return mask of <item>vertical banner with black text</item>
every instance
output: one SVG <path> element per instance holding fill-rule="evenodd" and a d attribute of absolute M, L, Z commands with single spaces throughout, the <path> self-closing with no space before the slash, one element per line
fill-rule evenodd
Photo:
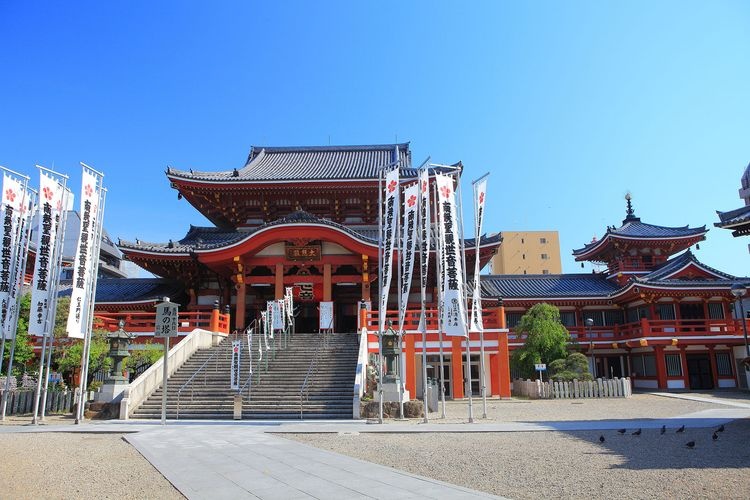
<path fill-rule="evenodd" d="M 487 182 L 487 175 L 476 181 L 473 186 L 475 222 L 475 241 L 476 249 L 475 256 L 474 285 L 471 314 L 471 320 L 470 325 L 471 331 L 483 331 L 483 324 L 481 298 L 480 267 L 480 263 L 479 244 L 482 231 Z"/>
<path fill-rule="evenodd" d="M 437 203 L 439 234 L 442 250 L 442 292 L 443 296 L 442 323 L 445 334 L 451 336 L 466 336 L 466 307 L 464 289 L 464 275 L 463 277 L 461 234 L 459 236 L 455 193 L 453 177 L 440 174 L 436 174 L 438 197 Z"/>
<path fill-rule="evenodd" d="M 10 302 L 10 294 L 15 275 L 14 265 L 20 251 L 19 236 L 20 214 L 25 194 L 20 181 L 7 173 L 4 173 L 2 191 L 2 222 L 3 226 L 2 237 L 2 251 L 0 257 L 0 322 L 3 332 L 7 331 L 6 325 Z"/>
<path fill-rule="evenodd" d="M 384 205 L 381 209 L 383 231 L 382 252 L 383 252 L 380 291 L 379 323 L 381 328 L 385 328 L 386 315 L 392 275 L 392 261 L 396 243 L 397 223 L 397 211 L 399 200 L 399 168 L 396 167 L 386 173 L 385 178 Z"/>
<path fill-rule="evenodd" d="M 429 172 L 428 168 L 423 168 L 419 173 L 420 207 L 419 219 L 420 253 L 420 273 L 421 297 L 422 311 L 425 311 L 428 273 L 429 268 L 430 234 L 430 201 L 429 178 Z M 426 332 L 426 319 L 422 313 L 419 323 L 419 331 Z"/>
<path fill-rule="evenodd" d="M 419 199 L 419 183 L 413 183 L 404 189 L 403 222 L 400 255 L 401 288 L 400 292 L 401 296 L 399 314 L 399 332 L 403 332 L 404 328 L 405 314 L 408 305 L 414 265 L 418 226 L 418 211 L 420 206 Z"/>

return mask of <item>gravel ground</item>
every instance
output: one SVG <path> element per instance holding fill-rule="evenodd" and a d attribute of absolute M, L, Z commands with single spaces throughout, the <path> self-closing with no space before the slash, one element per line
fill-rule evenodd
<path fill-rule="evenodd" d="M 487 419 L 481 419 L 483 406 L 481 398 L 473 400 L 475 422 L 525 422 L 548 421 L 631 419 L 636 418 L 663 418 L 710 409 L 727 407 L 707 403 L 643 394 L 636 394 L 629 398 L 598 399 L 534 400 L 513 399 L 509 400 L 487 399 Z M 431 423 L 451 423 L 466 422 L 468 418 L 468 401 L 446 401 L 446 419 L 440 418 L 440 406 L 437 413 L 431 412 L 429 416 Z M 408 420 L 413 423 L 422 422 L 420 418 Z M 745 402 L 750 403 L 750 396 L 745 395 Z M 391 420 L 385 422 L 401 425 Z"/>
<path fill-rule="evenodd" d="M 0 463 L 0 499 L 36 499 L 40 498 L 67 499 L 93 498 L 100 499 L 180 499 L 184 498 L 156 469 L 119 435 L 108 434 L 61 433 L 15 433 L 0 435 L 0 449 L 3 453 L 3 459 Z"/>
<path fill-rule="evenodd" d="M 750 494 L 750 450 L 747 445 L 750 434 L 750 419 L 729 423 L 716 442 L 711 441 L 711 429 L 687 429 L 683 435 L 671 430 L 662 437 L 658 430 L 647 429 L 639 436 L 608 431 L 604 433 L 605 443 L 599 443 L 600 432 L 585 431 L 564 433 L 559 432 L 452 433 L 440 434 L 366 434 L 350 435 L 312 434 L 282 435 L 290 439 L 358 458 L 459 485 L 515 499 L 615 497 L 625 499 L 677 498 L 748 498 Z M 684 445 L 693 439 L 697 443 L 693 450 Z"/>

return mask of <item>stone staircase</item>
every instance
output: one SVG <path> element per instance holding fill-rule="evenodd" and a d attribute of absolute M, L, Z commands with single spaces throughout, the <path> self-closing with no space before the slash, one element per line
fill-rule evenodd
<path fill-rule="evenodd" d="M 302 405 L 302 419 L 352 419 L 352 397 L 358 350 L 358 338 L 356 334 L 331 334 L 324 346 L 320 334 L 297 332 L 289 342 L 287 348 L 278 350 L 272 359 L 270 351 L 264 351 L 261 367 L 268 363 L 268 370 L 258 370 L 257 335 L 252 355 L 253 381 L 243 392 L 243 419 L 300 419 L 300 390 L 317 350 L 316 362 L 310 374 Z M 167 419 L 177 419 L 179 402 L 179 419 L 233 419 L 234 391 L 230 389 L 231 348 L 232 340 L 237 339 L 242 341 L 241 386 L 249 378 L 249 367 L 246 335 L 224 339 L 218 346 L 197 351 L 168 380 Z M 161 417 L 161 386 L 132 415 L 133 419 L 157 419 Z M 194 374 L 193 380 L 185 386 Z"/>

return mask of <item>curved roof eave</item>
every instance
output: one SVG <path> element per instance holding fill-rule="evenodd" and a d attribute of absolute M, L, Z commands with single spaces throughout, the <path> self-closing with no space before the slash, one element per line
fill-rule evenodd
<path fill-rule="evenodd" d="M 603 238 L 592 244 L 592 246 L 573 250 L 572 254 L 575 256 L 575 260 L 578 261 L 582 257 L 590 255 L 603 246 L 603 244 L 611 239 L 638 241 L 644 240 L 649 241 L 656 241 L 683 240 L 703 236 L 709 231 L 704 227 L 704 231 L 682 236 L 664 236 L 658 237 L 636 236 L 629 236 L 607 233 Z"/>

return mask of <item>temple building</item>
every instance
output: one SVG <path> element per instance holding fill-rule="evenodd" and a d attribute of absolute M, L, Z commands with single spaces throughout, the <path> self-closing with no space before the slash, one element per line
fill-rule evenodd
<path fill-rule="evenodd" d="M 253 147 L 243 167 L 218 172 L 166 169 L 170 187 L 214 224 L 208 227 L 190 226 L 183 235 L 164 242 L 119 241 L 124 256 L 160 278 L 135 280 L 101 280 L 97 289 L 96 314 L 109 326 L 124 318 L 127 329 L 147 338 L 153 333 L 153 302 L 165 294 L 180 304 L 181 336 L 193 327 L 207 324 L 216 308 L 231 315 L 226 330 L 242 330 L 265 309 L 268 300 L 281 299 L 289 286 L 294 292 L 298 331 L 315 332 L 319 329 L 319 302 L 334 302 L 334 331 L 341 333 L 367 332 L 365 352 L 378 353 L 378 284 L 380 169 L 401 160 L 401 179 L 406 183 L 417 178 L 408 143 L 383 145 L 306 147 Z M 742 343 L 741 324 L 733 318 L 732 285 L 746 282 L 701 263 L 690 249 L 705 239 L 706 227 L 667 227 L 641 222 L 628 198 L 625 218 L 620 227 L 607 227 L 603 237 L 572 252 L 577 261 L 597 263 L 607 270 L 591 274 L 481 275 L 485 359 L 480 359 L 480 333 L 469 333 L 470 367 L 466 370 L 465 339 L 440 335 L 436 318 L 437 282 L 433 265 L 429 276 L 427 337 L 424 346 L 417 328 L 419 320 L 419 287 L 416 275 L 407 309 L 403 343 L 406 387 L 412 396 L 422 397 L 422 349 L 427 351 L 427 374 L 437 379 L 440 353 L 444 360 L 443 373 L 447 397 L 463 398 L 470 386 L 473 394 L 480 394 L 480 366 L 484 365 L 488 396 L 511 396 L 510 351 L 524 342 L 514 329 L 523 314 L 532 306 L 543 301 L 557 306 L 572 338 L 571 348 L 585 352 L 597 377 L 632 376 L 636 389 L 698 389 L 745 386 L 744 377 L 737 376 Z M 483 268 L 502 244 L 500 233 L 480 236 L 480 264 Z M 467 269 L 474 269 L 474 240 L 465 239 Z M 397 307 L 396 288 L 392 284 L 389 305 Z M 387 319 L 397 319 L 398 310 L 388 310 Z"/>
<path fill-rule="evenodd" d="M 749 280 L 741 280 L 701 263 L 689 248 L 705 239 L 706 227 L 664 227 L 643 222 L 636 215 L 628 194 L 626 216 L 620 227 L 607 227 L 603 237 L 573 251 L 576 261 L 605 265 L 605 271 L 589 274 L 491 276 L 483 280 L 483 294 L 503 298 L 507 325 L 511 330 L 510 349 L 523 345 L 523 339 L 511 332 L 527 309 L 542 301 L 557 306 L 561 312 L 561 320 L 580 350 L 589 356 L 593 371 L 598 377 L 631 376 L 635 387 L 647 389 L 707 389 L 746 386 L 745 376 L 739 376 L 744 349 L 741 325 L 734 319 L 732 285 Z"/>

